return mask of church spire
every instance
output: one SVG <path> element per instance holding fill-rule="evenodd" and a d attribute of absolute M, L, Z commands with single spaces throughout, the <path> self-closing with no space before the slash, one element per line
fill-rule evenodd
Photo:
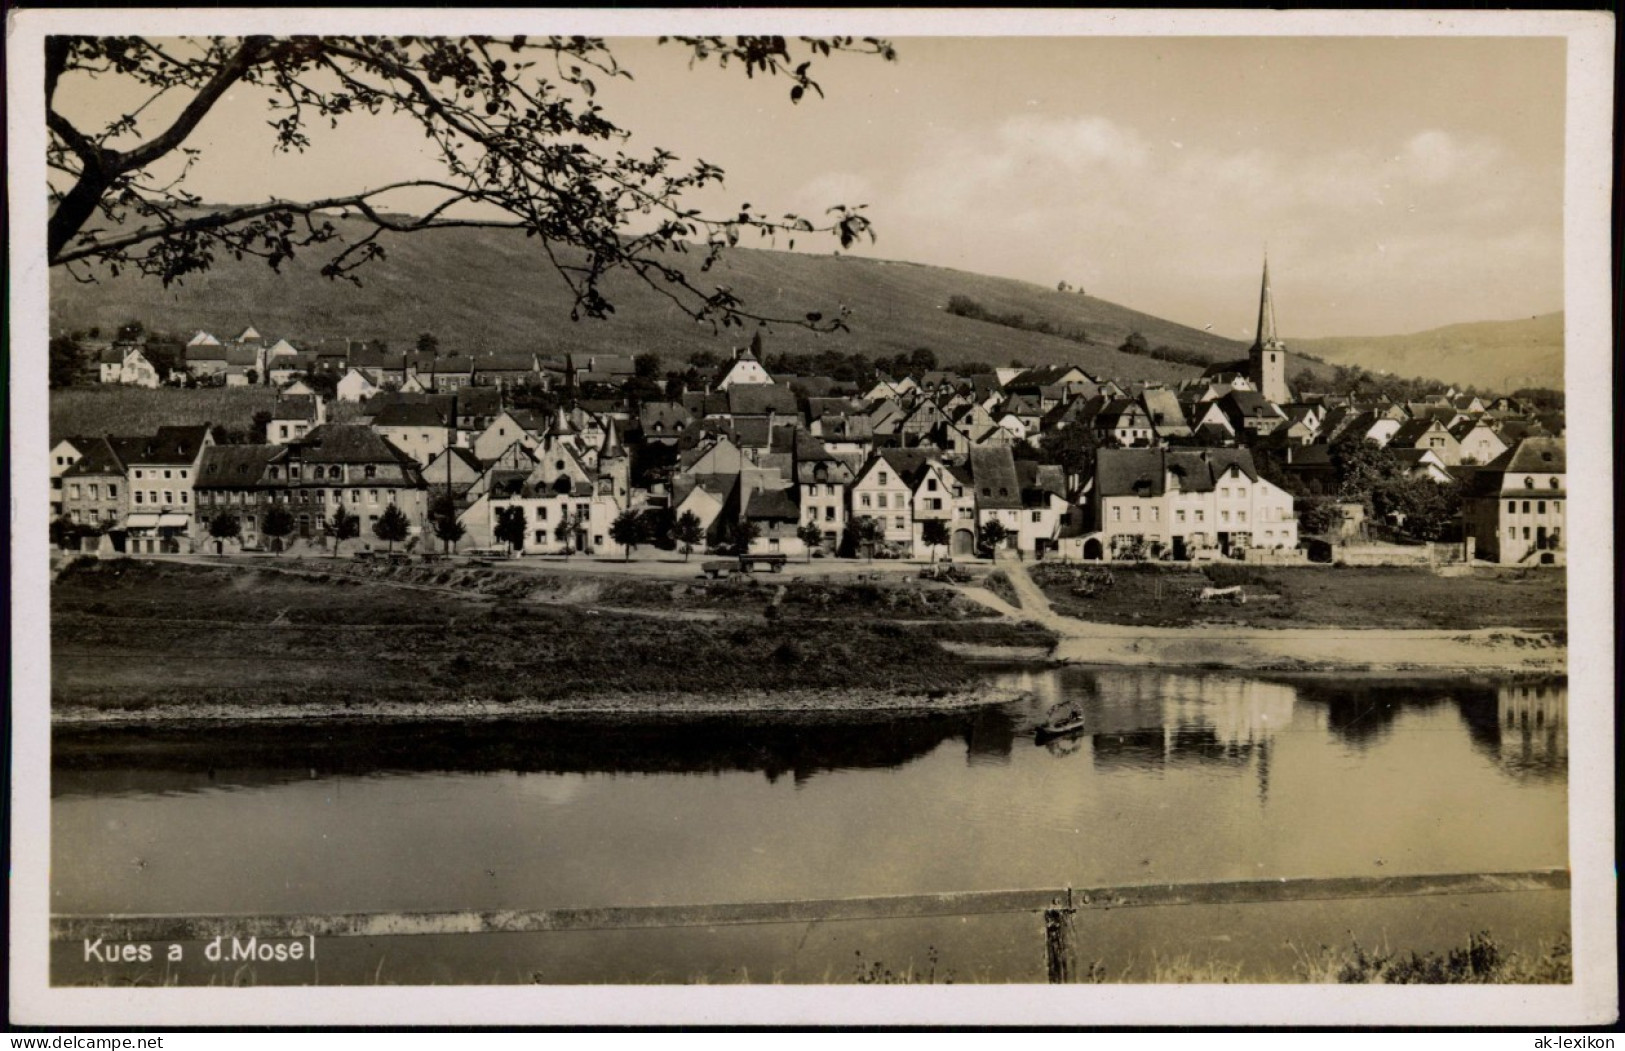
<path fill-rule="evenodd" d="M 1278 346 L 1281 342 L 1278 335 L 1270 283 L 1267 254 L 1264 259 L 1260 301 L 1255 347 Z"/>

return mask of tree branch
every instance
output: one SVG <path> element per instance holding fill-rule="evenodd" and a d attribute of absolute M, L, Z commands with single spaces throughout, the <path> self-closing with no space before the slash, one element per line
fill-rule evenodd
<path fill-rule="evenodd" d="M 128 152 L 116 155 L 115 170 L 122 173 L 142 168 L 165 156 L 179 146 L 226 92 L 252 68 L 269 57 L 277 49 L 270 37 L 249 37 L 192 99 L 170 127 L 148 142 Z"/>

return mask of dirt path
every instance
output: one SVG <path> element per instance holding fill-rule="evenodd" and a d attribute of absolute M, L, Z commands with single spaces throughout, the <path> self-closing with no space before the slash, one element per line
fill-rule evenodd
<path fill-rule="evenodd" d="M 1021 562 L 1000 563 L 1023 607 L 1016 610 L 983 588 L 961 587 L 964 596 L 1010 617 L 1030 621 L 1055 632 L 1061 638 L 1050 655 L 1055 660 L 1076 663 L 1138 665 L 1220 666 L 1237 669 L 1445 670 L 1559 672 L 1566 670 L 1566 647 L 1553 643 L 1547 633 L 1505 628 L 1472 630 L 1308 628 L 1246 629 L 1227 627 L 1168 628 L 1088 622 L 1056 613 Z"/>

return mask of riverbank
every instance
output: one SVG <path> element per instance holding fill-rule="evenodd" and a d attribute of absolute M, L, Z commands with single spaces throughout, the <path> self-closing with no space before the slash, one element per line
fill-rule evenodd
<path fill-rule="evenodd" d="M 473 718 L 569 712 L 737 712 L 771 710 L 932 709 L 998 703 L 975 664 L 938 646 L 939 638 L 989 644 L 1055 641 L 1044 629 L 965 617 L 952 602 L 894 599 L 883 588 L 870 598 L 895 614 L 853 617 L 850 602 L 798 604 L 765 588 L 707 609 L 617 609 L 564 602 L 558 594 L 499 593 L 333 575 L 158 561 L 81 562 L 65 570 L 52 589 L 52 708 L 55 721 L 250 720 L 368 718 Z"/>
<path fill-rule="evenodd" d="M 1178 666 L 1252 672 L 1303 672 L 1335 670 L 1347 673 L 1394 673 L 1448 675 L 1495 672 L 1525 675 L 1559 675 L 1567 673 L 1566 631 L 1561 628 L 1392 629 L 1348 626 L 1259 628 L 1249 623 L 1213 619 L 1177 627 L 1085 621 L 1067 613 L 1077 608 L 1077 599 L 1064 605 L 1051 605 L 1058 584 L 1040 588 L 1023 564 L 1008 563 L 1004 573 L 1020 607 L 1004 609 L 1007 617 L 1017 617 L 1055 633 L 1060 638 L 1049 658 L 1064 663 L 1140 666 Z M 1161 574 L 1124 573 L 1112 575 L 1142 581 Z M 1187 592 L 1179 599 L 1188 617 L 1192 602 Z M 1117 590 L 1116 581 L 1095 587 L 1097 593 Z M 1516 617 L 1509 611 L 1499 614 L 1509 621 Z M 1001 599 L 989 604 L 1007 608 Z"/>
<path fill-rule="evenodd" d="M 1003 565 L 1011 604 L 988 590 L 913 580 L 749 580 L 715 584 L 582 577 L 459 566 L 416 566 L 372 571 L 351 563 L 82 560 L 63 571 L 52 592 L 52 709 L 58 724 L 200 720 L 218 723 L 298 719 L 473 719 L 569 713 L 949 710 L 1009 701 L 986 688 L 985 661 L 1161 666 L 1265 672 L 1564 674 L 1567 656 L 1560 631 L 1523 629 L 1413 630 L 1277 627 L 1212 622 L 1192 627 L 1097 623 L 1059 613 L 1021 564 Z"/>

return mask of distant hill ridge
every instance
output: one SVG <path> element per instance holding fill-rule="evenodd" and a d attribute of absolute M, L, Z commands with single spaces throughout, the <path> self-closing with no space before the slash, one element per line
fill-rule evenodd
<path fill-rule="evenodd" d="M 1408 335 L 1287 340 L 1291 347 L 1334 364 L 1357 365 L 1375 372 L 1388 372 L 1402 376 L 1426 377 L 1494 391 L 1509 391 L 1526 387 L 1563 388 L 1565 351 L 1564 312 L 1556 312 L 1525 319 L 1457 324 Z"/>
<path fill-rule="evenodd" d="M 711 332 L 631 275 L 615 274 L 603 286 L 616 311 L 610 320 L 569 322 L 570 296 L 534 241 L 513 230 L 452 229 L 389 238 L 386 257 L 360 270 L 361 287 L 320 276 L 320 267 L 333 251 L 308 250 L 277 273 L 258 260 L 222 258 L 208 271 L 170 288 L 128 271 L 87 284 L 52 273 L 50 315 L 53 333 L 97 327 L 107 334 L 133 317 L 154 330 L 186 335 L 202 328 L 225 340 L 251 324 L 266 337 L 310 341 L 328 338 L 384 339 L 394 349 L 410 349 L 420 332 L 434 332 L 444 351 L 534 351 L 544 354 L 656 352 L 672 365 L 699 350 L 722 353 L 749 341 L 749 331 Z M 1247 345 L 1087 295 L 927 264 L 740 248 L 728 251 L 709 273 L 698 274 L 701 251 L 674 257 L 703 287 L 726 285 L 756 313 L 795 318 L 847 308 L 851 332 L 818 334 L 792 325 L 776 325 L 765 337 L 769 354 L 832 350 L 888 357 L 929 347 L 945 367 L 972 360 L 993 364 L 1075 364 L 1094 374 L 1126 379 L 1174 381 L 1197 374 L 1199 367 L 1117 351 L 1131 332 L 1209 363 L 1244 357 Z M 1289 348 L 1333 362 L 1492 388 L 1561 385 L 1562 315 L 1528 321 L 1458 325 L 1412 336 L 1287 341 Z M 955 295 L 973 301 L 989 316 L 1019 315 L 1058 334 L 1086 333 L 1085 342 L 949 313 L 946 305 Z M 358 238 L 365 228 L 355 220 L 335 219 L 343 237 Z M 1288 378 L 1306 366 L 1322 374 L 1328 369 L 1292 355 Z M 1251 317 L 1257 302 L 1236 303 L 1237 317 Z"/>
<path fill-rule="evenodd" d="M 251 324 L 269 339 L 381 338 L 397 350 L 411 347 L 420 332 L 433 331 L 444 350 L 534 350 L 544 354 L 657 352 L 672 364 L 698 350 L 724 353 L 749 341 L 749 331 L 711 332 L 630 275 L 616 274 L 603 286 L 616 311 L 610 320 L 569 322 L 570 296 L 533 241 L 514 231 L 457 229 L 395 237 L 387 241 L 387 257 L 360 270 L 361 287 L 320 277 L 321 251 L 308 251 L 276 273 L 259 261 L 226 259 L 170 288 L 128 272 L 87 285 L 53 273 L 50 310 L 53 332 L 98 327 L 106 333 L 134 317 L 152 329 L 186 335 L 200 328 L 225 339 Z M 1072 363 L 1098 374 L 1133 379 L 1174 380 L 1196 374 L 1198 368 L 1117 351 L 1129 334 L 1139 330 L 1153 346 L 1170 346 L 1213 362 L 1244 355 L 1246 345 L 1075 292 L 922 264 L 734 248 L 707 274 L 697 274 L 702 252 L 675 257 L 703 287 L 725 285 L 758 313 L 795 318 L 847 308 L 850 333 L 819 334 L 791 325 L 774 326 L 765 338 L 768 353 L 834 350 L 888 357 L 929 347 L 945 366 L 974 359 L 998 366 L 1017 360 L 1029 365 Z M 1086 343 L 950 314 L 946 309 L 950 296 L 965 296 L 997 315 L 1022 315 L 1064 332 L 1085 331 Z M 343 232 L 359 237 L 361 225 L 336 220 Z"/>

